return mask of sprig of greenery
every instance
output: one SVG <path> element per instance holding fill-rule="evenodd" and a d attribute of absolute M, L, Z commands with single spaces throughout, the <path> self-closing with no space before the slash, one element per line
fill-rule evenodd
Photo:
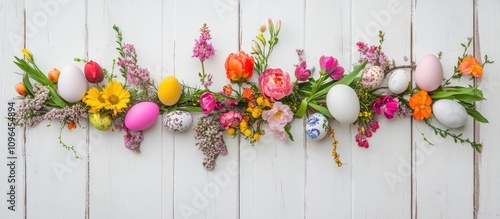
<path fill-rule="evenodd" d="M 258 73 L 259 76 L 261 74 L 269 67 L 268 60 L 273 51 L 274 47 L 279 41 L 278 37 L 281 27 L 281 21 L 277 21 L 275 25 L 270 18 L 268 21 L 268 25 L 270 37 L 266 43 L 266 39 L 262 33 L 264 32 L 263 30 L 256 36 L 257 40 L 252 41 L 252 48 L 253 52 L 252 53 L 255 57 L 254 67 L 254 71 Z M 267 44 L 269 46 L 266 48 Z"/>
<path fill-rule="evenodd" d="M 462 137 L 463 133 L 457 135 L 448 131 L 451 129 L 446 129 L 446 130 L 439 128 L 433 125 L 429 122 L 429 119 L 425 119 L 424 122 L 425 120 L 426 125 L 433 129 L 435 134 L 440 136 L 443 138 L 447 138 L 448 136 L 452 137 L 455 143 L 459 143 L 457 142 L 464 143 L 469 143 L 473 149 L 474 149 L 478 152 L 482 152 L 481 151 L 482 144 L 478 143 L 474 142 L 476 141 L 471 141 L 469 138 L 465 139 Z M 428 139 L 427 142 L 429 142 Z M 431 145 L 433 145 L 432 142 Z"/>
<path fill-rule="evenodd" d="M 69 151 L 72 151 L 73 152 L 76 159 L 81 159 L 81 157 L 79 157 L 74 147 L 75 146 L 69 146 L 65 144 L 62 140 L 62 131 L 65 126 L 63 125 L 61 125 L 61 126 L 58 138 L 60 146 L 61 144 L 62 146 L 62 147 Z"/>

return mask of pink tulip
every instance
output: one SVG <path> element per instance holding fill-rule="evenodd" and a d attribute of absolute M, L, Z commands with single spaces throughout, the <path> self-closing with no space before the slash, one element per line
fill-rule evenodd
<path fill-rule="evenodd" d="M 324 74 L 328 74 L 332 79 L 337 80 L 341 79 L 344 72 L 344 68 L 340 66 L 339 67 L 338 60 L 331 56 L 321 56 L 319 61 L 320 63 L 320 73 Z"/>
<path fill-rule="evenodd" d="M 295 71 L 295 75 L 297 79 L 297 80 L 302 81 L 307 81 L 308 79 L 311 75 L 311 71 L 308 69 L 306 69 L 307 67 L 306 61 L 302 61 L 296 68 Z"/>
<path fill-rule="evenodd" d="M 204 92 L 200 97 L 199 102 L 202 109 L 202 113 L 207 114 L 208 114 L 214 109 L 216 102 L 216 101 L 212 93 L 208 92 Z"/>

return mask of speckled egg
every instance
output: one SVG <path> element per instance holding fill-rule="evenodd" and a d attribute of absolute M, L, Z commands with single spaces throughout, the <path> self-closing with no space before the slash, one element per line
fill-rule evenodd
<path fill-rule="evenodd" d="M 181 111 L 174 111 L 169 113 L 164 117 L 163 122 L 164 126 L 166 127 L 168 131 L 175 133 L 177 133 L 185 131 L 191 126 L 193 120 L 192 116 L 189 112 Z"/>
<path fill-rule="evenodd" d="M 372 66 L 370 67 L 365 69 L 362 75 L 363 85 L 373 90 L 379 87 L 382 82 L 384 78 L 384 73 L 383 69 L 379 66 Z"/>
<path fill-rule="evenodd" d="M 90 123 L 97 129 L 102 131 L 106 131 L 110 129 L 112 126 L 113 122 L 110 114 L 107 114 L 103 116 L 98 113 L 89 113 L 89 115 L 88 115 Z"/>
<path fill-rule="evenodd" d="M 319 140 L 323 139 L 327 134 L 329 126 L 328 120 L 326 116 L 320 113 L 313 113 L 309 118 L 306 125 L 305 130 L 306 134 L 310 139 L 318 141 Z"/>

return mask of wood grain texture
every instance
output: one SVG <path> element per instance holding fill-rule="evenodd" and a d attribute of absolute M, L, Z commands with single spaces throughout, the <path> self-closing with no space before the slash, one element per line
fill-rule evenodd
<path fill-rule="evenodd" d="M 17 67 L 12 61 L 12 55 L 23 56 L 20 50 L 24 47 L 25 39 L 24 31 L 25 1 L 19 1 L 11 0 L 0 3 L 0 27 L 2 34 L 0 34 L 0 65 L 3 70 L 3 77 L 0 81 L 0 99 L 1 109 L 0 136 L 2 148 L 0 151 L 0 162 L 2 165 L 0 169 L 0 186 L 2 193 L 2 201 L 0 205 L 0 216 L 10 218 L 25 218 L 25 176 L 25 160 L 23 156 L 24 150 L 24 129 L 20 127 L 15 127 L 15 154 L 10 154 L 9 145 L 9 128 L 14 127 L 9 120 L 5 119 L 8 115 L 9 111 L 8 107 L 10 102 L 14 102 L 17 107 L 20 102 L 14 98 L 17 94 L 13 86 L 22 80 L 22 76 L 15 73 L 19 71 Z M 15 194 L 14 203 L 7 203 L 11 198 L 12 190 Z M 15 170 L 6 164 L 13 164 L 10 162 L 15 162 Z M 9 159 L 9 157 L 15 157 L 15 159 Z M 13 190 L 10 186 L 14 186 Z"/>
<path fill-rule="evenodd" d="M 53 123 L 44 122 L 29 131 L 26 135 L 26 148 L 27 210 L 26 217 L 31 218 L 80 218 L 85 215 L 86 203 L 86 179 L 87 173 L 85 152 L 87 145 L 87 131 L 88 127 L 86 122 L 81 123 L 78 128 L 70 131 L 55 120 Z M 33 54 L 39 68 L 46 73 L 53 68 L 63 69 L 67 64 L 73 63 L 73 58 L 85 56 L 86 51 L 85 26 L 85 2 L 68 2 L 64 4 L 53 1 L 44 3 L 36 1 L 26 1 L 26 46 Z M 66 150 L 58 143 L 59 128 L 62 128 L 62 138 L 65 143 L 75 147 L 83 159 L 76 160 L 71 152 Z"/>
<path fill-rule="evenodd" d="M 478 109 L 489 120 L 489 124 L 480 124 L 478 131 L 480 138 L 475 140 L 480 141 L 483 145 L 483 152 L 477 158 L 477 163 L 479 172 L 477 190 L 477 207 L 476 212 L 477 218 L 483 219 L 490 218 L 500 218 L 500 183 L 500 161 L 498 157 L 500 154 L 497 137 L 500 132 L 498 109 L 500 102 L 498 96 L 500 92 L 500 80 L 497 74 L 500 68 L 500 63 L 497 61 L 493 64 L 485 66 L 483 77 L 478 82 L 487 100 L 477 105 Z M 497 60 L 500 55 L 499 45 L 496 40 L 500 35 L 500 29 L 494 27 L 498 26 L 494 20 L 498 20 L 499 15 L 493 12 L 500 9 L 500 2 L 496 1 L 477 1 L 477 15 L 475 47 L 475 57 L 483 59 L 486 54 L 493 60 Z"/>
<path fill-rule="evenodd" d="M 332 122 L 344 166 L 338 169 L 331 155 L 332 140 L 311 141 L 304 135 L 304 119 L 295 119 L 291 131 L 296 141 L 281 141 L 270 131 L 253 147 L 241 136 L 225 138 L 229 154 L 218 158 L 216 170 L 208 173 L 202 166 L 203 154 L 195 147 L 194 130 L 174 135 L 164 129 L 161 116 L 152 127 L 145 131 L 140 153 L 133 153 L 124 147 L 123 132 L 100 132 L 85 122 L 75 130 L 62 129 L 64 143 L 75 146 L 84 159 L 76 160 L 58 144 L 59 124 L 56 120 L 25 131 L 18 127 L 17 208 L 15 212 L 8 210 L 5 200 L 0 206 L 0 218 L 481 218 L 500 218 L 499 160 L 500 152 L 495 141 L 500 130 L 497 112 L 500 81 L 497 74 L 500 65 L 496 63 L 484 68 L 483 78 L 477 81 L 488 99 L 477 106 L 490 123 L 475 126 L 471 118 L 464 128 L 453 131 L 483 143 L 483 153 L 475 156 L 470 146 L 437 136 L 422 122 L 406 118 L 380 119 L 380 129 L 369 139 L 370 149 L 359 148 L 353 138 L 357 132 L 354 126 Z M 0 67 L 5 75 L 0 82 L 1 115 L 5 116 L 6 103 L 16 95 L 12 86 L 20 80 L 19 71 L 12 61 L 13 55 L 22 56 L 20 50 L 26 45 L 35 56 L 40 68 L 45 71 L 55 67 L 61 69 L 76 57 L 91 59 L 111 70 L 111 60 L 118 56 L 112 24 L 121 26 L 125 42 L 134 43 L 139 55 L 139 64 L 149 69 L 156 85 L 165 77 L 173 74 L 181 81 L 192 86 L 201 86 L 197 74 L 202 70 L 199 60 L 191 57 L 195 39 L 199 36 L 199 29 L 205 22 L 210 27 L 216 54 L 205 62 L 205 69 L 214 75 L 212 90 L 217 91 L 230 82 L 225 77 L 224 62 L 229 53 L 241 50 L 251 52 L 251 42 L 267 19 L 282 20 L 280 40 L 270 61 L 272 67 L 281 68 L 294 78 L 294 64 L 298 63 L 295 49 L 302 48 L 309 67 L 317 66 L 320 55 L 333 55 L 349 71 L 358 58 L 355 42 L 378 43 L 377 32 L 382 29 L 387 35 L 382 49 L 399 64 L 404 64 L 403 55 L 416 62 L 424 55 L 443 51 L 442 62 L 446 78 L 451 75 L 457 58 L 462 52 L 461 43 L 474 36 L 474 53 L 478 58 L 488 54 L 491 60 L 498 60 L 500 31 L 497 23 L 500 4 L 494 0 L 458 1 L 440 1 L 422 0 L 406 1 L 390 0 L 373 2 L 368 0 L 334 1 L 281 0 L 267 1 L 232 0 L 144 1 L 94 0 L 66 1 L 61 0 L 21 1 L 8 0 L 0 2 Z M 4 147 L 0 152 L 0 191 L 6 191 L 7 155 Z M 0 123 L 0 137 L 5 143 L 7 119 Z M 430 146 L 423 140 L 422 133 L 436 145 Z M 473 84 L 472 80 L 460 80 L 459 85 Z M 193 113 L 196 122 L 202 113 Z"/>
<path fill-rule="evenodd" d="M 415 153 L 414 165 L 416 169 L 416 180 L 417 214 L 418 218 L 435 218 L 439 217 L 454 218 L 471 218 L 473 213 L 473 149 L 467 144 L 454 144 L 452 139 L 442 139 L 420 121 L 414 121 L 413 132 L 413 141 Z M 440 50 L 444 53 L 441 60 L 445 78 L 449 78 L 453 73 L 453 67 L 457 62 L 457 57 L 461 55 L 463 50 L 459 43 L 467 43 L 467 37 L 473 37 L 473 3 L 469 1 L 447 1 L 443 2 L 417 1 L 415 10 L 414 25 L 414 60 L 418 61 L 422 57 L 427 54 L 437 54 Z M 471 118 L 465 126 L 453 132 L 462 133 L 465 138 L 473 138 L 473 125 Z M 430 147 L 423 139 L 421 132 L 435 145 Z M 458 83 L 462 85 L 467 84 L 467 80 L 462 80 Z M 455 8 L 452 10 L 442 10 L 448 8 Z M 439 125 L 438 121 L 434 119 L 434 123 Z"/>

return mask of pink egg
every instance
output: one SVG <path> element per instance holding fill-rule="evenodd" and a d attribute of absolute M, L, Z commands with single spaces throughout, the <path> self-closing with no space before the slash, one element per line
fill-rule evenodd
<path fill-rule="evenodd" d="M 135 131 L 140 131 L 146 129 L 154 124 L 159 115 L 159 109 L 158 105 L 152 102 L 142 102 L 135 105 L 130 108 L 125 117 L 125 124 L 128 129 Z"/>
<path fill-rule="evenodd" d="M 415 77 L 417 86 L 422 89 L 428 91 L 433 91 L 437 89 L 441 85 L 443 78 L 443 69 L 441 63 L 435 55 L 429 54 L 421 58 L 417 65 L 415 72 Z"/>

